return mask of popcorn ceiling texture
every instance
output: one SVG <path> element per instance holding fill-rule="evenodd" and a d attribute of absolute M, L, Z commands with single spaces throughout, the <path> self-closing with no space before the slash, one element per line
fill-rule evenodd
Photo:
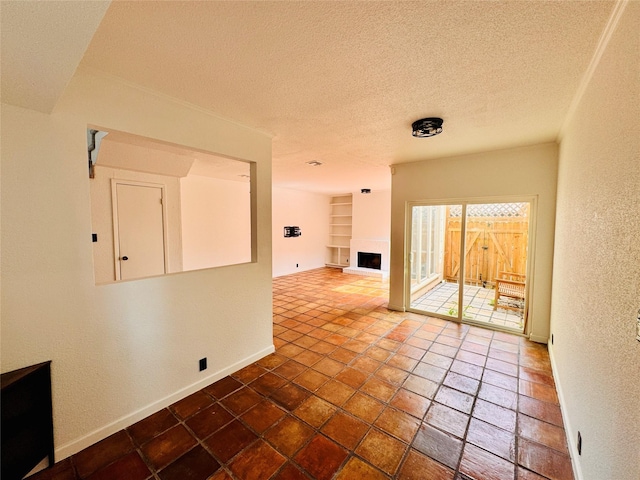
<path fill-rule="evenodd" d="M 330 193 L 357 191 L 364 186 L 375 191 L 390 188 L 389 164 L 435 158 L 554 141 L 580 79 L 588 64 L 614 3 L 610 1 L 444 1 L 400 2 L 190 2 L 187 7 L 181 2 L 112 2 L 80 65 L 97 69 L 204 108 L 220 116 L 274 134 L 274 181 L 277 186 Z M 426 141 L 411 137 L 410 126 L 415 119 L 434 115 L 444 117 L 444 134 Z M 314 170 L 304 165 L 309 160 L 321 160 L 325 165 Z"/>
<path fill-rule="evenodd" d="M 616 479 L 634 480 L 640 477 L 640 343 L 635 338 L 635 320 L 640 303 L 640 139 L 640 36 L 638 29 L 640 18 L 640 3 L 630 2 L 627 6 L 562 140 L 560 152 L 551 331 L 554 335 L 554 345 L 550 346 L 567 423 L 566 432 L 582 479 L 589 480 Z M 582 436 L 582 455 L 578 457 L 575 448 L 578 430 Z"/>

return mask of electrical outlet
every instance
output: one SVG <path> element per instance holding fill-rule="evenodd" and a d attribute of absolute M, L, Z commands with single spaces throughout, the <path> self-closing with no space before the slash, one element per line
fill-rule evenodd
<path fill-rule="evenodd" d="M 298 262 L 297 264 L 296 262 L 296 268 L 300 267 L 299 266 Z"/>
<path fill-rule="evenodd" d="M 580 431 L 578 431 L 577 442 L 577 450 L 579 455 L 581 455 L 582 445 L 582 437 Z"/>
<path fill-rule="evenodd" d="M 199 360 L 199 371 L 202 371 L 207 369 L 207 359 L 206 357 Z"/>

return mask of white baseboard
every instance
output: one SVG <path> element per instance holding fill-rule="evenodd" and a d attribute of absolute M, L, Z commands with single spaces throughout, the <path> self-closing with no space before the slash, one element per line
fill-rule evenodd
<path fill-rule="evenodd" d="M 396 311 L 405 312 L 406 310 L 403 305 L 396 305 L 388 303 L 387 308 L 390 310 Z"/>
<path fill-rule="evenodd" d="M 529 340 L 530 340 L 537 343 L 547 344 L 549 343 L 549 339 L 547 337 L 535 335 L 533 335 L 533 334 L 529 336 Z"/>
<path fill-rule="evenodd" d="M 60 461 L 141 420 L 166 407 L 237 371 L 274 352 L 276 348 L 272 345 L 254 354 L 212 374 L 207 377 L 177 391 L 136 411 L 124 416 L 77 439 L 67 443 L 55 449 L 56 461 Z"/>
<path fill-rule="evenodd" d="M 564 428 L 566 434 L 569 452 L 569 455 L 571 459 L 573 470 L 575 480 L 583 480 L 584 478 L 581 468 L 581 465 L 577 461 L 578 456 L 577 447 L 573 439 L 569 437 L 570 433 L 573 431 L 567 412 L 567 406 L 561 384 L 557 376 L 557 367 L 553 353 L 553 348 L 548 348 L 551 363 L 553 376 L 560 405 Z"/>

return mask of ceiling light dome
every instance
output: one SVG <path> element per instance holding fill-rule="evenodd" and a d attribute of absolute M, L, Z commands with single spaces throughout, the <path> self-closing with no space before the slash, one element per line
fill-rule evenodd
<path fill-rule="evenodd" d="M 443 122 L 442 118 L 434 117 L 430 117 L 415 121 L 412 125 L 412 136 L 422 138 L 430 137 L 434 136 L 442 132 L 442 126 Z"/>

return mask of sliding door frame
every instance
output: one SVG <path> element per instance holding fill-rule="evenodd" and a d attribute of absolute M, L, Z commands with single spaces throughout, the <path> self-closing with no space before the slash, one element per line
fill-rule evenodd
<path fill-rule="evenodd" d="M 405 252 L 404 259 L 405 289 L 404 294 L 405 310 L 411 312 L 425 315 L 425 311 L 416 309 L 411 307 L 411 267 L 412 217 L 413 207 L 420 206 L 435 206 L 462 205 L 461 238 L 460 252 L 466 252 L 466 242 L 467 206 L 478 204 L 505 203 L 529 203 L 528 245 L 524 312 L 524 324 L 522 332 L 517 332 L 510 328 L 465 318 L 463 308 L 458 308 L 457 317 L 428 312 L 429 316 L 490 329 L 529 336 L 530 332 L 530 324 L 528 320 L 532 314 L 533 303 L 531 301 L 533 290 L 535 271 L 534 264 L 536 240 L 535 236 L 538 200 L 538 195 L 519 195 L 515 196 L 470 197 L 462 198 L 434 199 L 407 201 L 405 205 Z M 461 254 L 458 282 L 458 305 L 463 305 L 466 255 Z"/>

